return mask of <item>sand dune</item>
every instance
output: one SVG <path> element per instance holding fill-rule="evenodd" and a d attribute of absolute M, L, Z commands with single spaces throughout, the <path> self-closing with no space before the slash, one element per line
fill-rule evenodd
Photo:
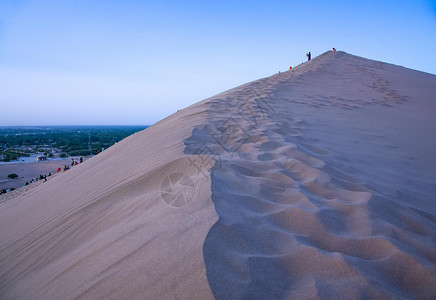
<path fill-rule="evenodd" d="M 436 76 L 339 52 L 328 52 L 289 71 L 243 85 L 193 105 L 126 139 L 95 157 L 44 184 L 21 191 L 15 198 L 0 202 L 0 299 L 72 299 L 76 298 L 143 299 L 263 299 L 414 298 L 431 299 L 436 297 L 436 145 L 434 112 L 436 108 Z"/>

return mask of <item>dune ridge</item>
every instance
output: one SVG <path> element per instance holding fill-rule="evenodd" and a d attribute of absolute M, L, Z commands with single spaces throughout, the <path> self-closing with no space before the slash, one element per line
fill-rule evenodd
<path fill-rule="evenodd" d="M 433 131 L 436 126 L 435 112 L 436 76 L 347 54 L 329 51 L 291 70 L 240 86 L 195 104 L 126 139 L 71 170 L 53 178 L 46 183 L 15 191 L 14 197 L 0 202 L 0 298 L 5 299 L 145 299 L 215 299 L 412 298 L 431 299 L 436 297 L 436 212 L 434 203 L 436 191 L 436 141 Z"/>
<path fill-rule="evenodd" d="M 350 56 L 344 53 L 327 53 L 289 72 L 248 84 L 229 95 L 224 94 L 208 102 L 208 118 L 212 122 L 202 128 L 201 136 L 211 136 L 206 143 L 223 164 L 212 170 L 212 199 L 219 218 L 207 235 L 204 247 L 204 254 L 209 283 L 216 299 L 313 298 L 379 298 L 415 297 L 430 298 L 436 294 L 435 249 L 435 223 L 422 218 L 407 206 L 395 203 L 399 198 L 398 191 L 390 191 L 368 175 L 366 183 L 353 174 L 360 174 L 359 168 L 345 173 L 342 167 L 334 166 L 343 152 L 347 153 L 354 142 L 364 143 L 373 137 L 367 128 L 357 139 L 354 127 L 349 132 L 340 128 L 353 120 L 354 115 L 345 112 L 368 107 L 368 113 L 386 108 L 407 109 L 401 106 L 412 97 L 398 90 L 388 79 L 386 69 L 392 68 L 406 77 L 411 71 L 394 66 Z M 337 126 L 340 139 L 329 132 L 329 148 L 320 140 L 313 139 L 312 131 L 319 130 L 319 123 L 312 123 L 316 113 L 324 114 L 325 128 Z M 424 196 L 419 204 L 423 205 L 418 211 L 432 210 L 434 216 L 434 206 L 424 206 L 428 200 L 434 200 L 434 187 L 429 185 Z M 377 143 L 361 146 L 365 152 L 380 151 L 378 160 L 382 161 L 393 152 L 381 150 Z M 343 84 L 360 86 L 357 93 L 354 89 L 351 100 L 345 94 L 350 91 Z M 194 153 L 196 143 L 190 143 L 188 138 L 185 153 Z M 392 130 L 378 129 L 378 139 L 384 139 Z M 386 206 L 381 213 L 378 208 L 389 204 L 393 206 L 386 216 Z M 426 177 L 435 178 L 435 170 L 427 169 Z M 401 181 L 409 176 L 399 173 L 395 179 Z M 357 167 L 353 160 L 346 167 Z M 354 77 L 358 78 L 359 82 L 353 84 Z M 399 146 L 386 143 L 390 148 Z M 391 217 L 402 221 L 393 222 Z"/>

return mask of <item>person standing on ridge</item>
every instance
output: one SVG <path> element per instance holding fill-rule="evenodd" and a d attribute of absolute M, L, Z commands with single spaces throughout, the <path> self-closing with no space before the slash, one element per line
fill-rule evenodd
<path fill-rule="evenodd" d="M 311 58 L 311 52 L 308 52 L 306 55 L 308 59 L 308 62 Z"/>

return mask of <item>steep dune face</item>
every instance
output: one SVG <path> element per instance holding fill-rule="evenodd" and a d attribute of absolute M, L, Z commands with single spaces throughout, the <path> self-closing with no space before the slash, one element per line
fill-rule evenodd
<path fill-rule="evenodd" d="M 202 252 L 203 243 L 208 230 L 217 219 L 210 197 L 210 179 L 208 171 L 213 162 L 209 157 L 183 155 L 183 140 L 190 136 L 195 124 L 205 123 L 205 113 L 202 104 L 175 114 L 149 128 L 126 139 L 86 162 L 46 182 L 26 191 L 20 196 L 0 204 L 0 299 L 58 299 L 95 298 L 114 299 L 175 298 L 212 297 L 206 278 Z"/>
<path fill-rule="evenodd" d="M 290 298 L 429 297 L 436 296 L 435 205 L 436 180 L 435 161 L 436 141 L 432 128 L 436 128 L 436 122 L 433 113 L 436 108 L 436 76 L 426 74 L 341 53 L 329 52 L 288 72 L 254 82 L 209 101 L 208 124 L 199 128 L 187 142 L 186 153 L 195 153 L 196 143 L 188 142 L 197 135 L 212 137 L 205 143 L 219 164 L 212 170 L 212 197 L 219 220 L 208 233 L 204 247 L 204 255 L 209 283 L 215 296 L 220 299 L 235 298 Z"/>
<path fill-rule="evenodd" d="M 16 197 L 0 203 L 0 298 L 11 299 L 43 298 L 47 299 L 100 298 L 150 299 L 155 298 L 279 299 L 288 298 L 361 298 L 436 297 L 436 209 L 434 196 L 436 192 L 436 117 L 436 76 L 415 71 L 338 52 L 328 52 L 287 72 L 249 83 L 205 100 L 179 112 L 110 148 L 94 158 L 43 184 L 24 190 Z"/>

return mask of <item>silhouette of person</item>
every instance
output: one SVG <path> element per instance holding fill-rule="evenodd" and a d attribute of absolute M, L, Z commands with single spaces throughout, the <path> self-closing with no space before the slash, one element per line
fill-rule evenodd
<path fill-rule="evenodd" d="M 308 52 L 306 55 L 308 59 L 308 61 L 311 60 L 311 52 Z"/>

